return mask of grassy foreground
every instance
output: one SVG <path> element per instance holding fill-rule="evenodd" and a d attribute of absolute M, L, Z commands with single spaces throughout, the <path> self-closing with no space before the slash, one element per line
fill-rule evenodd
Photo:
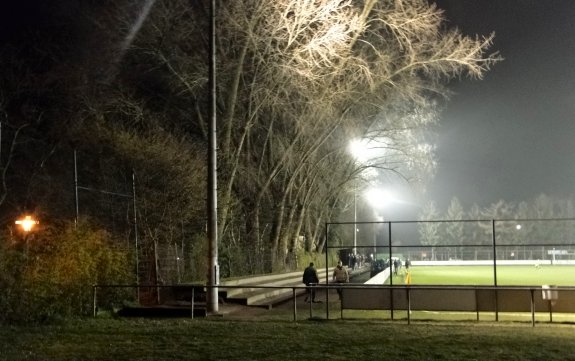
<path fill-rule="evenodd" d="M 266 360 L 427 360 L 575 360 L 575 325 L 539 324 L 533 329 L 529 324 L 433 322 L 408 325 L 395 322 L 345 321 L 242 321 L 220 319 L 172 320 L 91 319 L 71 321 L 58 325 L 27 327 L 0 327 L 0 360 Z"/>

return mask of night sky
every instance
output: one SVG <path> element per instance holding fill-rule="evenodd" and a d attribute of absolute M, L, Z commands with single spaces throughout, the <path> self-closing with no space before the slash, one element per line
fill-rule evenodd
<path fill-rule="evenodd" d="M 505 59 L 486 74 L 485 79 L 454 81 L 450 87 L 454 93 L 441 116 L 437 145 L 439 166 L 435 180 L 429 185 L 427 196 L 435 201 L 442 210 L 446 208 L 452 196 L 457 196 L 467 209 L 473 202 L 484 207 L 501 199 L 509 201 L 529 201 L 541 193 L 561 197 L 575 193 L 575 19 L 575 0 L 437 0 L 439 7 L 445 10 L 450 26 L 456 26 L 468 35 L 486 35 L 494 31 L 496 35 L 492 51 L 498 51 Z M 0 3 L 0 41 L 26 41 L 18 38 L 30 28 L 53 28 L 55 23 L 67 29 L 79 30 L 69 24 L 74 1 L 48 2 L 33 0 L 22 0 Z M 92 36 L 69 30 L 71 43 L 87 44 Z M 108 2 L 102 1 L 96 8 L 101 9 Z"/>
<path fill-rule="evenodd" d="M 466 80 L 452 84 L 453 95 L 441 117 L 438 146 L 439 169 L 436 178 L 429 188 L 429 195 L 442 209 L 446 208 L 452 196 L 457 196 L 467 208 L 474 202 L 481 206 L 486 206 L 501 199 L 515 202 L 531 200 L 541 193 L 561 197 L 575 193 L 575 22 L 575 0 L 439 0 L 438 5 L 445 10 L 451 26 L 456 26 L 467 35 L 481 34 L 486 35 L 493 31 L 496 35 L 493 50 L 499 51 L 505 60 L 495 65 L 483 80 Z"/>

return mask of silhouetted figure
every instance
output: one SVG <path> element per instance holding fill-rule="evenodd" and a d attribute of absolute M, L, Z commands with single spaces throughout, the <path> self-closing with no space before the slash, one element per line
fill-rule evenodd
<path fill-rule="evenodd" d="M 341 261 L 339 261 L 338 264 L 334 270 L 332 278 L 336 283 L 345 283 L 349 282 L 349 275 L 346 268 L 343 265 Z M 342 290 L 338 286 L 337 290 L 340 300 L 342 297 Z"/>
<path fill-rule="evenodd" d="M 303 277 L 303 283 L 307 286 L 306 290 L 307 294 L 304 302 L 316 302 L 315 297 L 315 286 L 319 281 L 318 275 L 313 262 L 311 262 L 308 267 L 304 270 Z"/>

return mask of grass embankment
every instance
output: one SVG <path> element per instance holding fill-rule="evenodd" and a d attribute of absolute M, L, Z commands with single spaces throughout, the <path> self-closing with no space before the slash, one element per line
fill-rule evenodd
<path fill-rule="evenodd" d="M 55 326 L 19 327 L 4 327 L 0 329 L 0 360 L 117 360 L 300 360 L 432 360 L 575 360 L 572 350 L 575 345 L 574 325 L 539 325 L 534 328 L 524 324 L 500 323 L 426 323 L 407 325 L 395 322 L 337 321 L 321 322 L 231 321 L 224 318 L 195 320 L 124 320 L 108 319 L 77 321 Z"/>

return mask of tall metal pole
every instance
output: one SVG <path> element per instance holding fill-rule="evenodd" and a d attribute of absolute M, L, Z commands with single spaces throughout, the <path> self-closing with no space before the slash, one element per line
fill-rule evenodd
<path fill-rule="evenodd" d="M 329 285 L 329 241 L 328 237 L 329 231 L 328 232 L 329 223 L 326 222 L 325 227 L 325 244 L 324 249 L 325 253 L 326 275 L 326 286 L 328 286 L 326 289 L 326 319 L 330 320 L 329 319 L 329 290 L 330 292 Z"/>
<path fill-rule="evenodd" d="M 494 219 L 491 221 L 492 225 L 492 240 L 493 260 L 493 268 L 494 286 L 497 286 L 497 263 L 496 258 L 497 260 L 496 247 L 496 240 L 495 225 L 495 221 Z"/>
<path fill-rule="evenodd" d="M 393 272 L 392 274 L 393 269 L 392 267 L 393 263 L 392 254 L 393 256 L 392 245 L 392 237 L 391 222 L 388 222 L 388 229 L 389 251 L 389 259 L 390 265 L 389 263 L 390 277 L 389 275 L 390 282 L 390 286 L 393 286 Z M 390 290 L 390 297 L 391 319 L 394 320 L 394 291 L 392 287 Z"/>
<path fill-rule="evenodd" d="M 393 268 L 392 269 L 393 259 L 392 240 L 391 226 L 391 222 L 388 222 L 388 230 L 389 258 L 390 266 L 389 264 L 390 272 L 390 285 L 393 285 L 393 276 L 392 272 Z"/>
<path fill-rule="evenodd" d="M 493 266 L 494 282 L 495 290 L 494 288 L 495 295 L 494 293 L 495 299 L 495 319 L 497 322 L 499 318 L 498 307 L 498 302 L 497 279 L 497 259 L 496 248 L 497 250 L 496 241 L 496 232 L 495 221 L 493 218 L 491 222 L 492 224 L 492 235 L 493 257 Z"/>
<path fill-rule="evenodd" d="M 75 197 L 75 227 L 76 229 L 78 224 L 79 210 L 78 189 L 78 184 L 77 163 L 77 153 L 75 149 L 74 151 L 74 177 Z"/>
<path fill-rule="evenodd" d="M 217 220 L 217 157 L 216 148 L 217 144 L 216 133 L 216 0 L 211 0 L 210 5 L 210 45 L 209 80 L 211 101 L 210 104 L 210 116 L 208 140 L 209 149 L 208 152 L 208 181 L 207 200 L 208 222 L 207 226 L 209 247 L 208 248 L 208 281 L 207 300 L 206 304 L 208 313 L 216 313 L 219 311 L 218 298 L 218 290 L 217 286 L 219 282 L 218 257 Z"/>
<path fill-rule="evenodd" d="M 355 255 L 357 252 L 357 187 L 354 187 L 354 221 L 353 240 L 353 254 Z"/>
<path fill-rule="evenodd" d="M 132 169 L 132 187 L 133 209 L 134 232 L 135 246 L 135 267 L 136 285 L 137 297 L 138 303 L 140 300 L 139 277 L 139 247 L 138 228 L 137 207 L 136 194 L 135 173 Z"/>

